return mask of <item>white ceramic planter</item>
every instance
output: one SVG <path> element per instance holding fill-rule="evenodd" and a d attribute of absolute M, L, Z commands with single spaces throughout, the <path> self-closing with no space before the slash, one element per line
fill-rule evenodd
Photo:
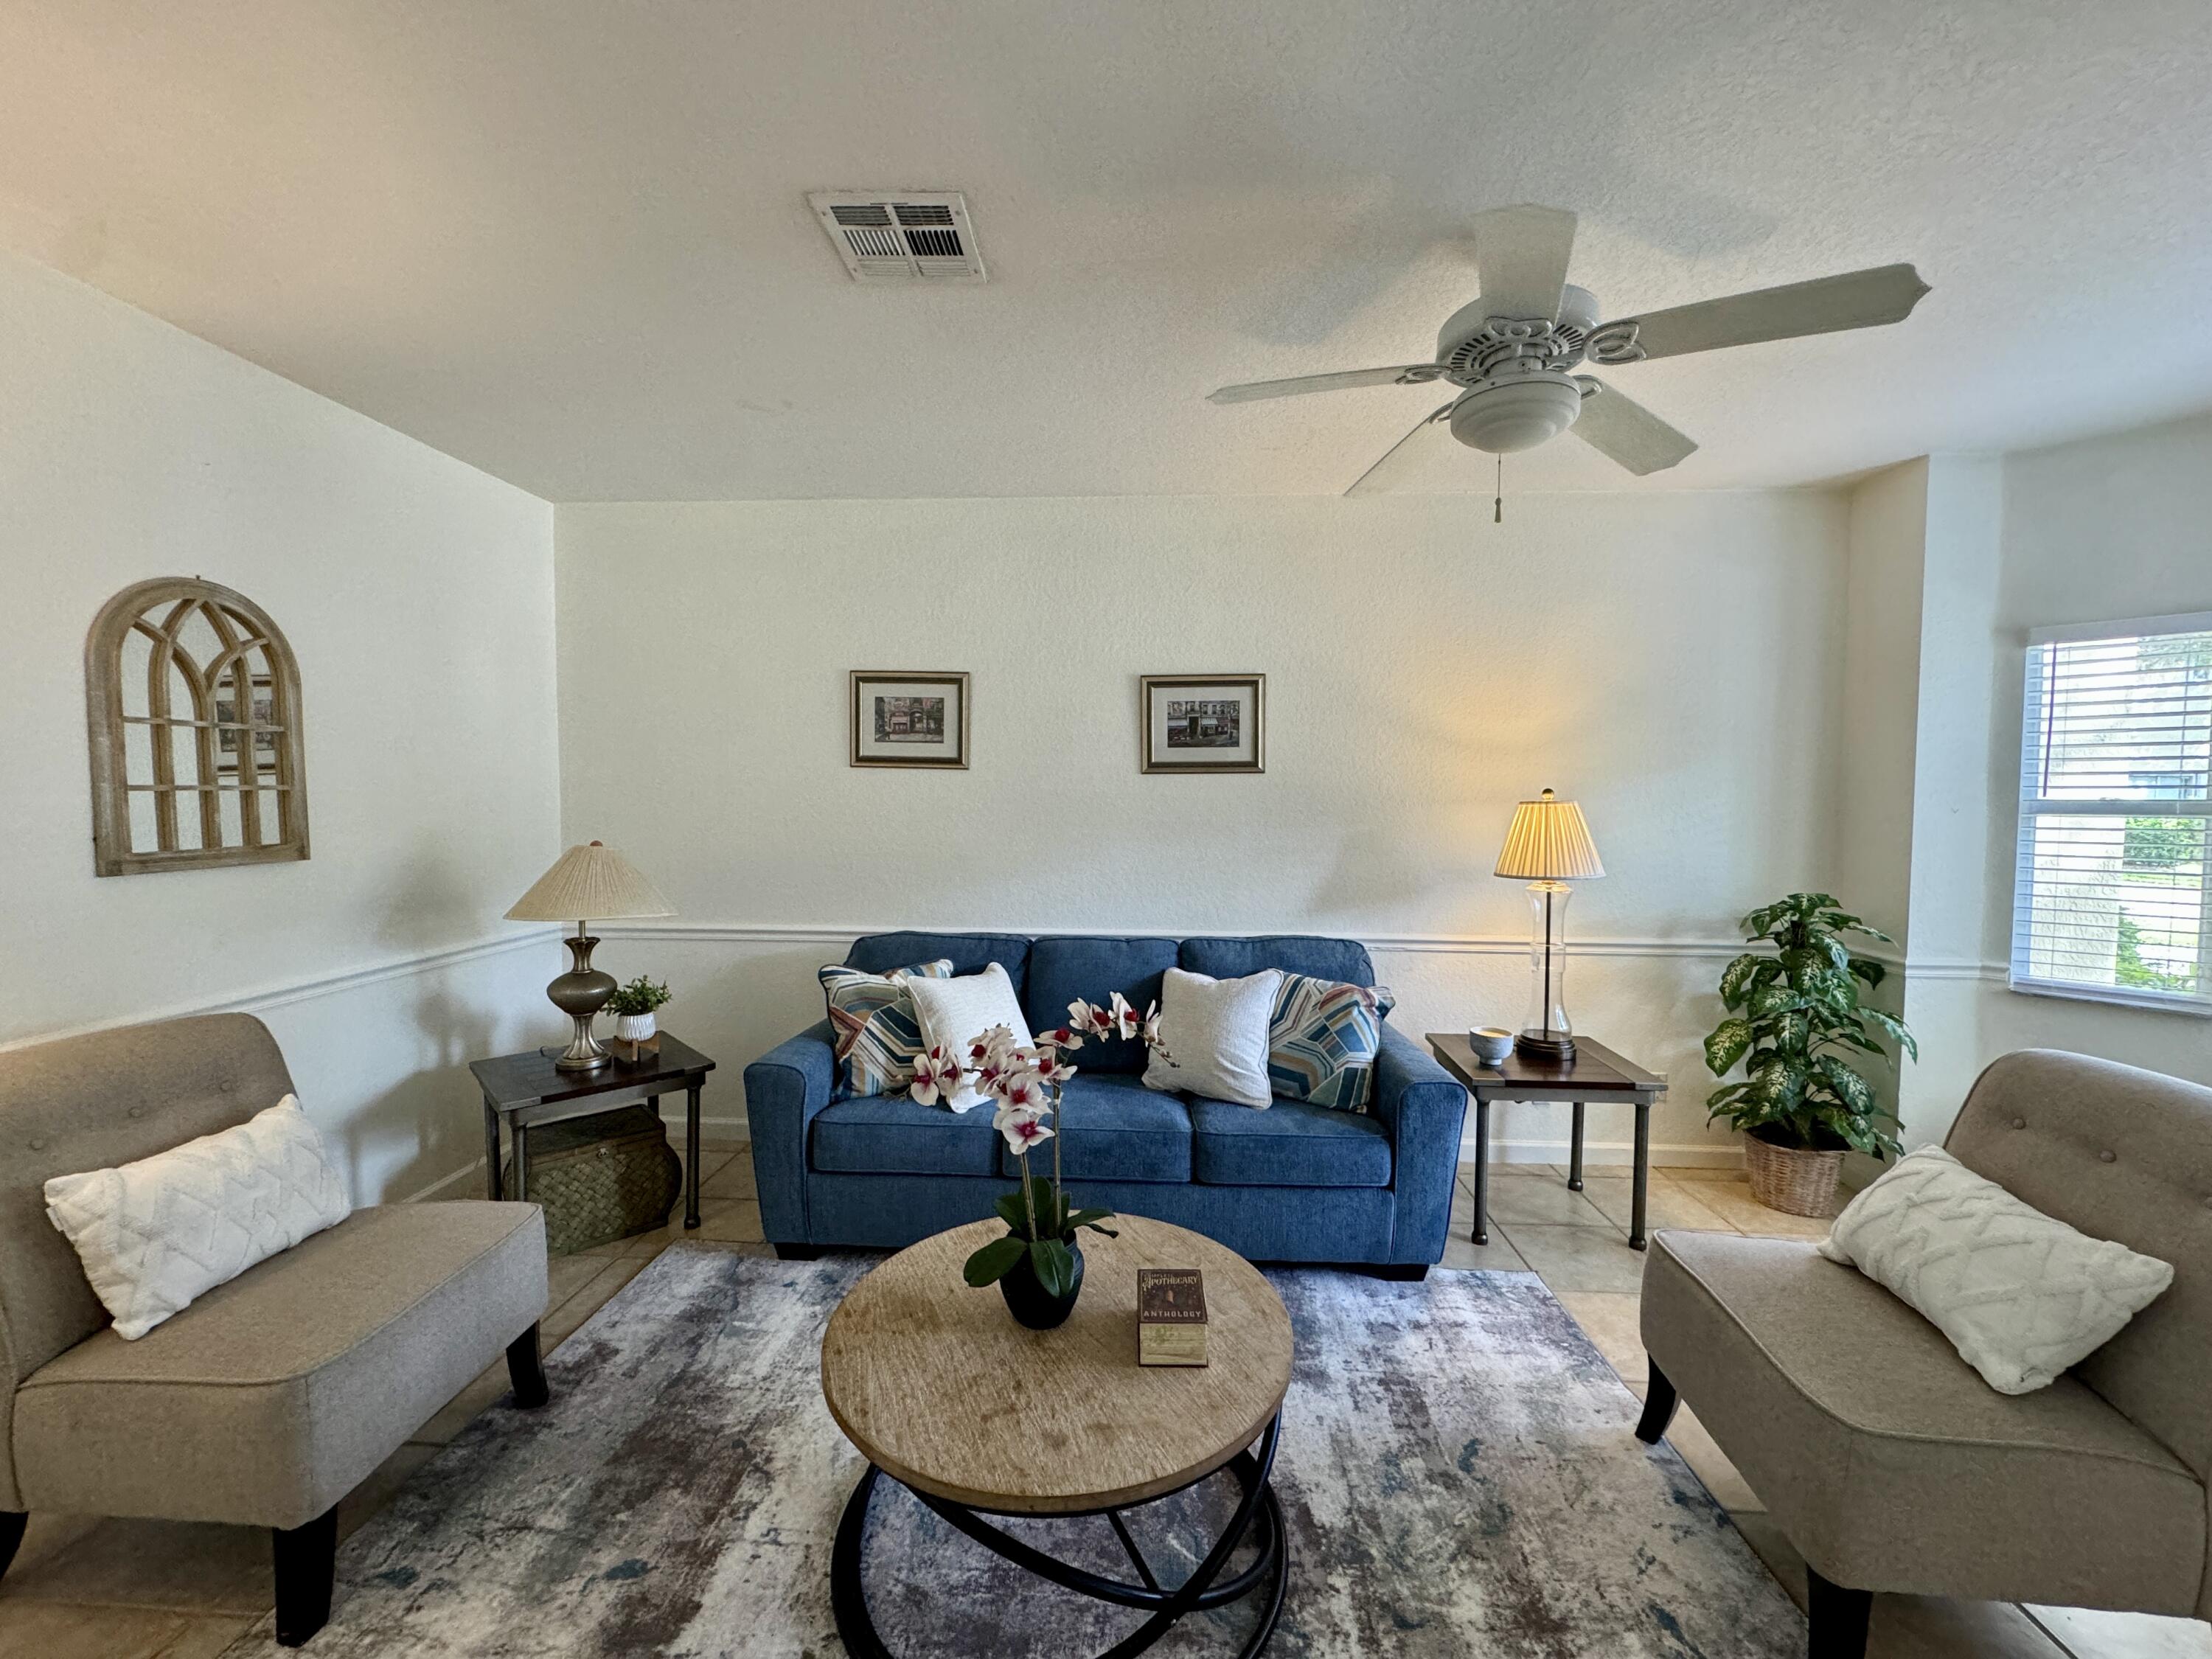
<path fill-rule="evenodd" d="M 656 1030 L 656 1017 L 652 1012 L 641 1014 L 623 1015 L 617 1018 L 616 1035 L 618 1039 L 633 1042 L 641 1042 L 653 1036 Z"/>

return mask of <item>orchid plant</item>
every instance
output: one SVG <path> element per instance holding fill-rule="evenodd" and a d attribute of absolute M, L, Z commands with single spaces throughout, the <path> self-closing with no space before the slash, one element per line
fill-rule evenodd
<path fill-rule="evenodd" d="M 1079 1069 L 1065 1058 L 1089 1040 L 1139 1040 L 1164 1055 L 1157 1003 L 1142 1016 L 1118 991 L 1103 1008 L 1079 999 L 1069 1004 L 1069 1024 L 1039 1035 L 1029 1044 L 1018 1043 L 1011 1030 L 1001 1024 L 974 1038 L 963 1054 L 940 1044 L 917 1058 L 909 1096 L 920 1104 L 952 1103 L 969 1085 L 994 1105 L 994 1125 L 1021 1162 L 1021 1189 L 998 1200 L 994 1208 L 1010 1232 L 975 1251 L 964 1265 L 963 1278 L 974 1288 L 993 1285 L 1026 1261 L 1042 1290 L 1053 1297 L 1067 1296 L 1077 1284 L 1076 1236 L 1079 1229 L 1118 1237 L 1106 1224 L 1115 1218 L 1106 1208 L 1073 1208 L 1062 1182 L 1060 1147 L 1052 1121 L 1059 1118 L 1062 1091 Z M 1048 1141 L 1054 1144 L 1050 1178 L 1031 1176 L 1029 1155 Z"/>

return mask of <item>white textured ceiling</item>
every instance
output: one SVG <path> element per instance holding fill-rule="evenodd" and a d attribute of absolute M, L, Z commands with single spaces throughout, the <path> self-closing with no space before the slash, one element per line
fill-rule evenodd
<path fill-rule="evenodd" d="M 1219 383 L 1427 358 L 1438 323 L 1475 292 L 1463 226 L 1481 208 L 1533 199 L 1582 214 L 1573 276 L 1615 314 L 1899 259 L 1914 260 L 1935 290 L 1902 326 L 1621 368 L 1620 385 L 1705 445 L 1679 469 L 1637 484 L 1569 437 L 1507 465 L 1511 488 L 1753 487 L 1826 479 L 1933 449 L 2016 447 L 2212 405 L 2212 6 L 2203 0 L 1279 0 L 1215 6 L 1188 0 L 817 0 L 786 4 L 246 0 L 222 5 L 6 0 L 0 9 L 0 240 L 551 500 L 1339 491 L 1439 398 L 1436 388 L 1389 386 L 1224 409 L 1201 401 Z M 854 287 L 805 204 L 808 188 L 878 185 L 965 190 L 994 278 L 987 286 L 924 290 Z M 1488 491 L 1489 459 L 1445 443 L 1412 486 Z"/>

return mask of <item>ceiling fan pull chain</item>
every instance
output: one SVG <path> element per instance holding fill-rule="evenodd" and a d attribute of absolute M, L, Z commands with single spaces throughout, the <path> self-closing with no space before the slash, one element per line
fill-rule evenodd
<path fill-rule="evenodd" d="M 1501 452 L 1497 458 L 1497 471 L 1496 496 L 1494 503 L 1494 523 L 1502 524 L 1502 478 L 1503 456 Z"/>

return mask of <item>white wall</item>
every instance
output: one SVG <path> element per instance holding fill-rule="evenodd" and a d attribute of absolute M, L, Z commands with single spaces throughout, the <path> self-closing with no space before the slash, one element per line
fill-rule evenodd
<path fill-rule="evenodd" d="M 2000 969 L 2008 947 L 2017 812 L 2017 753 L 2024 646 L 2028 629 L 2040 625 L 2212 611 L 2212 416 L 2155 426 L 2112 437 L 2010 455 L 2004 461 L 2002 561 L 1996 604 L 1996 704 L 2003 741 L 1993 746 L 1986 868 L 1989 947 L 1993 969 Z M 2052 1046 L 2094 1054 L 2212 1085 L 2212 1021 L 2187 1015 L 2031 996 L 1984 983 L 1978 996 L 1977 1036 L 1985 1059 L 2022 1046 Z"/>
<path fill-rule="evenodd" d="M 1521 497 L 1493 526 L 1485 504 L 1454 499 L 961 501 L 572 506 L 558 510 L 563 817 L 569 840 L 599 836 L 623 848 L 670 894 L 681 915 L 604 949 L 611 971 L 666 973 L 678 994 L 667 1024 L 737 1068 L 819 1013 L 812 970 L 859 930 L 897 926 L 1200 933 L 1304 929 L 1368 939 L 1413 1031 L 1519 1020 L 1526 995 L 1522 889 L 1490 874 L 1514 801 L 1548 784 L 1582 801 L 1610 873 L 1574 900 L 1573 937 L 1601 943 L 1576 963 L 1569 998 L 1583 1029 L 1679 1080 L 1655 1138 L 1674 1149 L 1708 1147 L 1698 1040 L 1719 1012 L 1711 990 L 1744 909 L 1831 873 L 1846 520 L 1832 494 Z M 1143 672 L 1254 671 L 1268 674 L 1268 769 L 1263 777 L 1149 777 L 1138 772 L 1138 677 Z M 974 768 L 951 774 L 848 767 L 845 675 L 853 667 L 964 669 L 974 674 Z M 1560 1130 L 1550 1110 L 1522 1108 L 1501 1133 L 1548 1155 Z M 710 1112 L 735 1112 L 735 1076 L 709 1092 Z M 1599 1118 L 1593 1133 L 1625 1140 L 1627 1123 Z"/>
<path fill-rule="evenodd" d="M 349 1147 L 357 1200 L 405 1194 L 466 1165 L 482 1146 L 476 1098 L 460 1061 L 551 1034 L 541 985 L 560 965 L 556 947 L 498 917 L 558 850 L 550 509 L 544 503 L 62 276 L 0 257 L 0 566 L 9 601 L 0 663 L 0 764 L 9 938 L 0 1042 L 214 1006 L 262 1009 L 286 1049 L 307 1109 Z M 245 592 L 284 628 L 301 665 L 313 857 L 303 863 L 101 878 L 93 875 L 82 656 L 87 627 L 110 595 L 143 577 L 199 574 Z"/>

